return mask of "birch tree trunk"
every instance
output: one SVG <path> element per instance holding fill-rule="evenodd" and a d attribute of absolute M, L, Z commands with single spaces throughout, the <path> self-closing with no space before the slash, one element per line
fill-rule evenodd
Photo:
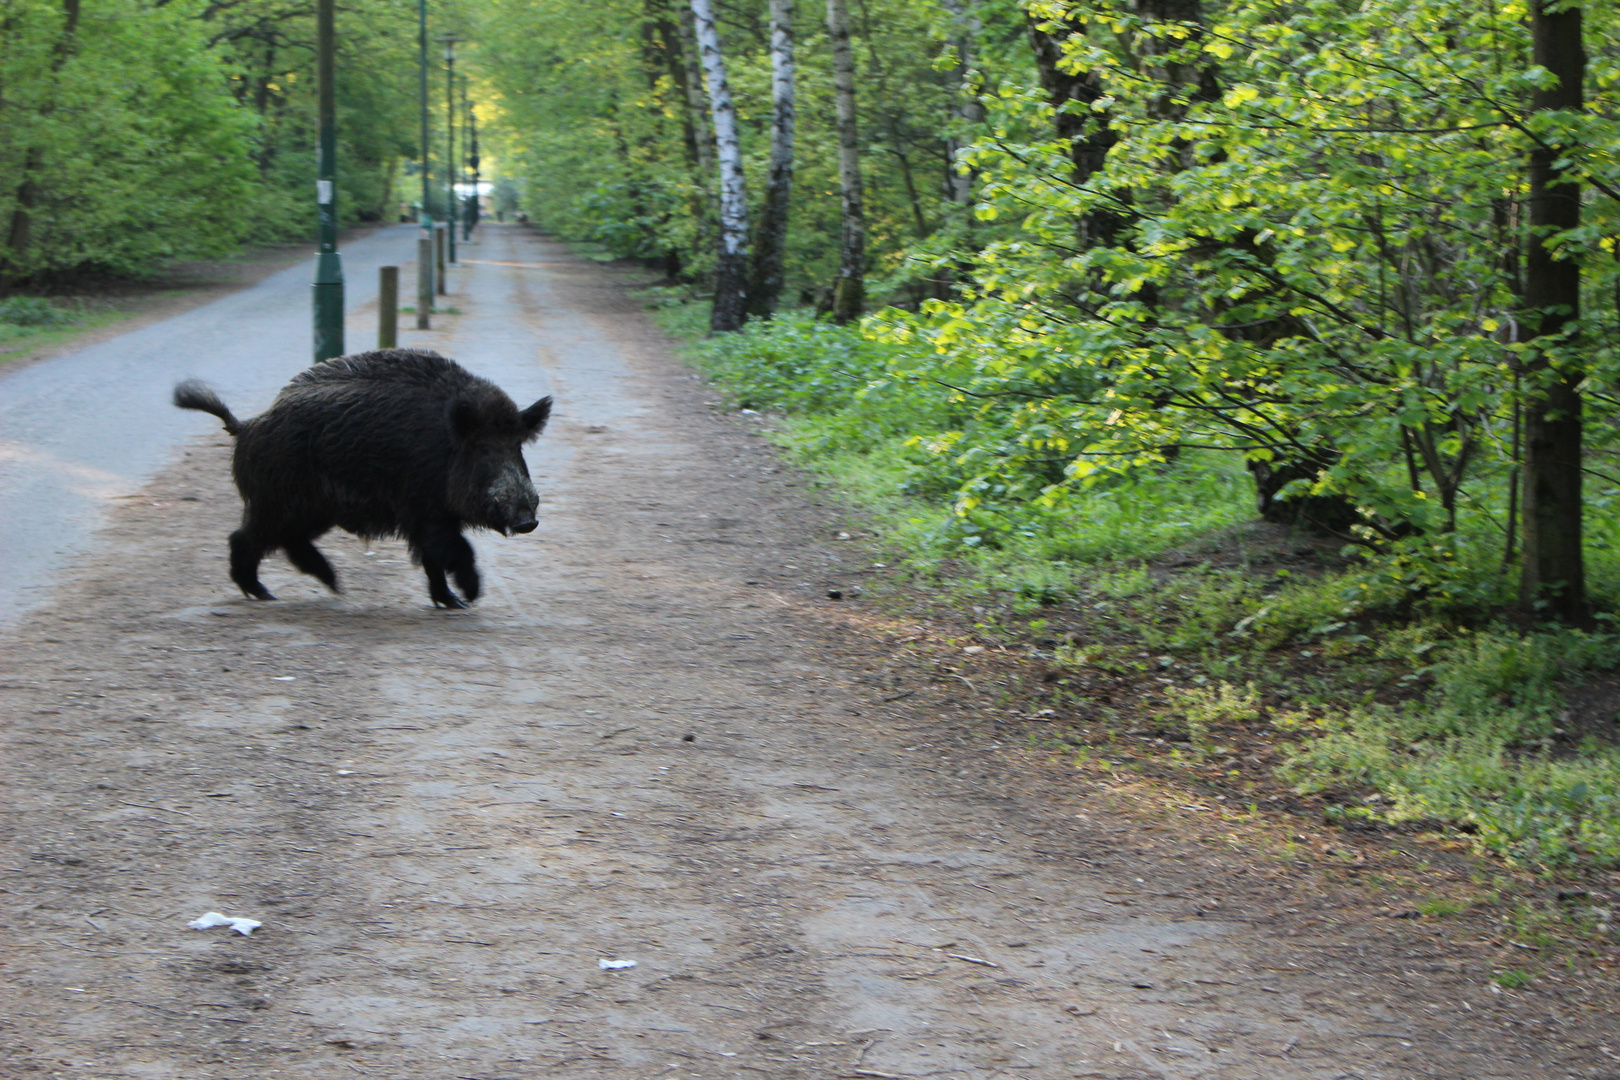
<path fill-rule="evenodd" d="M 716 175 L 714 138 L 706 101 L 703 76 L 697 58 L 695 20 L 689 5 L 681 5 L 679 33 L 668 38 L 672 45 L 670 63 L 671 77 L 680 87 L 687 103 L 682 132 L 688 137 L 688 157 L 693 180 L 689 203 L 696 227 L 692 250 L 703 250 L 709 247 L 716 229 L 712 193 L 713 179 Z"/>
<path fill-rule="evenodd" d="M 1576 622 L 1586 615 L 1582 534 L 1582 398 L 1578 389 L 1585 373 L 1570 359 L 1540 351 L 1528 367 L 1532 387 L 1525 402 L 1522 532 L 1520 604 L 1529 614 Z M 1554 350 L 1565 344 L 1566 329 L 1580 316 L 1580 269 L 1576 262 L 1547 246 L 1548 235 L 1580 226 L 1580 183 L 1558 164 L 1565 151 L 1559 145 L 1537 145 L 1529 154 L 1529 233 L 1525 264 L 1526 327 L 1530 340 L 1544 339 Z M 1583 107 L 1584 58 L 1581 7 L 1569 6 L 1555 12 L 1556 0 L 1531 0 L 1532 62 L 1557 76 L 1558 85 L 1533 91 L 1531 112 L 1579 112 Z"/>
<path fill-rule="evenodd" d="M 949 162 L 944 186 L 947 197 L 951 202 L 965 206 L 973 202 L 973 176 L 960 170 L 956 164 L 957 157 L 966 144 L 963 140 L 984 121 L 984 113 L 972 77 L 977 42 L 983 28 L 975 0 L 943 0 L 954 26 L 951 43 L 957 57 L 955 73 L 958 83 L 957 94 L 951 110 L 955 129 L 947 139 L 947 153 Z"/>
<path fill-rule="evenodd" d="M 839 169 L 842 215 L 842 234 L 840 267 L 834 288 L 832 315 L 836 323 L 843 324 L 860 317 L 864 306 L 865 224 L 855 101 L 854 65 L 846 0 L 827 0 L 827 24 L 832 44 L 839 152 Z"/>
<path fill-rule="evenodd" d="M 748 228 L 746 198 L 736 114 L 727 78 L 711 0 L 690 0 L 698 48 L 707 83 L 716 141 L 720 180 L 720 230 L 714 304 L 711 315 L 711 330 L 718 333 L 740 329 L 747 317 Z"/>
<path fill-rule="evenodd" d="M 793 23 L 795 0 L 770 0 L 773 119 L 769 172 L 760 226 L 756 237 L 753 274 L 749 289 L 749 313 L 767 319 L 772 316 L 783 287 L 785 254 L 795 147 L 796 98 Z"/>

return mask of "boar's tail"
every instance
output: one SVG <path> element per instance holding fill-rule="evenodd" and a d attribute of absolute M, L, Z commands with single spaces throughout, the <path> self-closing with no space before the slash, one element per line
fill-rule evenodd
<path fill-rule="evenodd" d="M 180 408 L 207 412 L 219 418 L 230 435 L 236 436 L 242 427 L 240 422 L 210 387 L 198 380 L 187 380 L 176 385 L 173 398 L 175 405 Z"/>

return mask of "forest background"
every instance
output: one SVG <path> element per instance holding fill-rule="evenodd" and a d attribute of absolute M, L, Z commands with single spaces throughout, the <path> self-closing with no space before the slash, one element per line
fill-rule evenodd
<path fill-rule="evenodd" d="M 740 407 L 777 414 L 777 437 L 860 504 L 919 580 L 976 597 L 984 639 L 1032 648 L 1050 677 L 1037 688 L 1079 751 L 1122 760 L 1122 742 L 1218 784 L 1247 738 L 1279 746 L 1275 776 L 1341 823 L 1429 829 L 1531 868 L 1620 866 L 1620 695 L 1609 672 L 1620 662 L 1615 383 L 1620 324 L 1620 15 L 1608 4 L 1417 0 L 1131 0 L 1077 5 L 1037 0 L 464 0 L 430 5 L 431 35 L 455 34 L 497 207 L 604 256 L 643 261 L 666 277 L 652 297 Z M 0 280 L 15 320 L 43 311 L 35 296 L 255 242 L 305 238 L 313 229 L 313 6 L 262 0 L 0 0 Z M 338 8 L 339 212 L 350 223 L 413 215 L 417 188 L 416 4 L 355 0 Z M 433 47 L 431 171 L 443 181 L 444 69 Z M 1080 690 L 1103 681 L 1138 686 L 1131 709 L 1089 709 Z M 1294 561 L 1249 554 L 1280 542 Z"/>

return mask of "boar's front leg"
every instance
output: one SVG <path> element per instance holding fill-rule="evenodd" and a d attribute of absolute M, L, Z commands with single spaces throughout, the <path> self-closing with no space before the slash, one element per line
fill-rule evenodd
<path fill-rule="evenodd" d="M 257 571 L 264 554 L 277 545 L 264 539 L 246 522 L 242 528 L 232 533 L 229 539 L 230 555 L 230 576 L 247 597 L 260 600 L 275 600 L 274 596 L 260 582 Z"/>
<path fill-rule="evenodd" d="M 437 606 L 454 609 L 468 606 L 449 589 L 445 573 L 453 574 L 458 586 L 469 602 L 478 598 L 480 582 L 471 546 L 461 534 L 455 522 L 438 522 L 424 528 L 409 542 L 420 559 L 429 585 L 430 597 Z"/>

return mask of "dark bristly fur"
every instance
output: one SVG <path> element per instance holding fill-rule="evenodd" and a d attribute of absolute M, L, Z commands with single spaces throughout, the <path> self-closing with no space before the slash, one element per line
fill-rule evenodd
<path fill-rule="evenodd" d="M 258 579 L 257 568 L 264 555 L 280 547 L 294 566 L 338 591 L 334 571 L 312 542 L 335 526 L 364 538 L 403 537 L 424 569 L 434 604 L 457 609 L 466 605 L 445 583 L 449 573 L 467 602 L 477 599 L 480 583 L 472 549 L 461 533 L 467 525 L 508 533 L 533 531 L 537 499 L 520 448 L 543 431 L 553 401 L 547 396 L 521 411 L 503 391 L 433 351 L 394 349 L 350 355 L 319 363 L 297 375 L 262 415 L 240 422 L 208 386 L 192 380 L 175 387 L 175 405 L 214 414 L 237 439 L 232 473 L 244 501 L 243 526 L 230 536 L 231 577 L 250 598 L 274 599 Z"/>
<path fill-rule="evenodd" d="M 187 380 L 177 385 L 174 390 L 174 404 L 180 408 L 208 412 L 221 419 L 226 431 L 233 436 L 237 435 L 241 428 L 241 424 L 210 387 L 198 380 Z"/>

